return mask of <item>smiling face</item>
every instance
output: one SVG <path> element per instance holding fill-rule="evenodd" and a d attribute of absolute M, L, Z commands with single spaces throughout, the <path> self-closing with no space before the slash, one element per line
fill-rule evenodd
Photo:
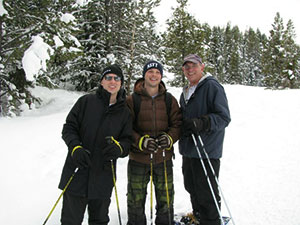
<path fill-rule="evenodd" d="M 144 79 L 145 79 L 145 86 L 152 87 L 152 88 L 156 87 L 160 84 L 162 77 L 162 75 L 158 69 L 154 68 L 150 69 L 146 71 Z"/>
<path fill-rule="evenodd" d="M 201 65 L 200 63 L 186 62 L 182 68 L 184 73 L 184 74 L 189 81 L 191 86 L 196 85 L 202 77 L 203 76 L 203 72 L 205 65 L 202 63 Z"/>
<path fill-rule="evenodd" d="M 101 82 L 101 84 L 106 91 L 110 92 L 112 96 L 116 96 L 121 87 L 121 80 L 117 75 L 110 73 L 105 75 Z"/>

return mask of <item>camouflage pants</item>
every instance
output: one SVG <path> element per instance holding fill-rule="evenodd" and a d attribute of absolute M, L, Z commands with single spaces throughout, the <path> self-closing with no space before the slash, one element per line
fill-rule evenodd
<path fill-rule="evenodd" d="M 128 217 L 128 221 L 127 225 L 146 225 L 145 205 L 147 193 L 147 186 L 150 180 L 150 165 L 143 164 L 136 162 L 132 160 L 129 160 L 128 167 L 128 191 L 127 195 Z M 169 199 L 169 209 L 168 208 L 168 204 L 166 192 L 165 179 L 165 175 L 164 164 L 162 163 L 153 166 L 153 181 L 155 193 L 156 205 L 156 214 L 155 225 L 169 225 L 169 211 L 170 209 L 170 214 L 172 222 L 173 220 L 173 207 L 174 197 L 173 174 L 173 167 L 172 162 L 170 159 L 166 164 L 168 189 Z"/>

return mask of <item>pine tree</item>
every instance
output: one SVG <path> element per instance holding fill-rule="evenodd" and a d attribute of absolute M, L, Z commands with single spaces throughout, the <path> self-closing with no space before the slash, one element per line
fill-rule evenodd
<path fill-rule="evenodd" d="M 283 74 L 284 57 L 283 44 L 284 27 L 282 18 L 281 18 L 279 13 L 277 13 L 275 17 L 274 22 L 272 25 L 273 28 L 270 32 L 270 37 L 263 55 L 263 64 L 264 84 L 268 87 L 277 89 L 281 87 L 281 82 Z"/>
<path fill-rule="evenodd" d="M 25 103 L 29 105 L 33 102 L 39 100 L 32 96 L 28 89 L 32 86 L 32 82 L 26 80 L 25 70 L 22 67 L 22 59 L 24 51 L 31 45 L 31 35 L 36 33 L 39 27 L 39 21 L 40 19 L 35 16 L 36 8 L 27 4 L 25 1 L 17 1 L 7 0 L 3 1 L 3 5 L 7 12 L 8 13 L 1 17 L 1 57 L 1 64 L 3 68 L 0 75 L 1 89 L 0 97 L 1 99 L 2 115 L 7 116 L 19 115 L 21 111 L 19 106 Z M 27 11 L 31 10 L 32 14 L 28 15 Z M 30 5 L 33 2 L 29 1 Z"/>
<path fill-rule="evenodd" d="M 224 46 L 224 29 L 219 27 L 220 26 L 214 26 L 212 29 L 210 42 L 209 46 L 209 50 L 207 62 L 212 66 L 209 67 L 213 68 L 209 71 L 221 82 L 224 82 L 225 68 L 225 62 L 223 44 Z"/>
<path fill-rule="evenodd" d="M 201 27 L 200 23 L 197 22 L 195 18 L 188 13 L 186 9 L 187 3 L 188 0 L 176 0 L 179 5 L 173 12 L 171 19 L 167 19 L 167 31 L 163 35 L 163 44 L 165 48 L 164 53 L 166 63 L 169 67 L 169 72 L 174 73 L 174 79 L 170 81 L 170 85 L 179 87 L 186 85 L 186 81 L 184 74 L 183 76 L 182 67 L 182 63 L 185 56 L 192 53 L 203 55 L 204 50 L 204 46 L 203 42 L 204 38 Z"/>
<path fill-rule="evenodd" d="M 107 50 L 105 45 L 109 46 L 109 40 L 105 40 L 105 34 L 108 30 L 108 26 L 105 25 L 106 17 L 105 9 L 105 5 L 106 1 L 97 1 L 93 0 L 75 10 L 74 15 L 77 20 L 77 26 L 78 32 L 76 35 L 76 37 L 79 41 L 82 47 L 82 55 L 75 59 L 70 65 L 70 71 L 72 71 L 72 75 L 66 77 L 66 83 L 70 83 L 74 86 L 76 90 L 83 91 L 87 91 L 92 89 L 98 85 L 98 78 L 101 72 L 101 65 L 104 63 Z"/>
<path fill-rule="evenodd" d="M 127 75 L 126 84 L 126 90 L 128 94 L 130 93 L 136 80 L 141 77 L 142 73 L 143 66 L 147 61 L 152 60 L 163 61 L 162 53 L 161 40 L 159 36 L 156 31 L 156 20 L 153 13 L 153 9 L 160 4 L 160 0 L 148 1 L 141 0 L 139 1 L 132 1 L 129 8 L 128 13 L 125 20 L 128 33 L 127 35 L 124 34 L 125 45 L 124 48 L 124 54 L 122 60 L 127 63 L 124 67 L 125 74 Z"/>
<path fill-rule="evenodd" d="M 72 81 L 76 86 L 78 90 L 89 90 L 98 85 L 101 71 L 106 65 L 116 63 L 120 65 L 123 70 L 125 78 L 125 88 L 129 94 L 133 83 L 141 73 L 142 67 L 146 60 L 153 59 L 159 60 L 160 50 L 159 38 L 155 31 L 155 27 L 156 21 L 153 15 L 153 8 L 159 4 L 160 0 L 144 1 L 130 1 L 120 0 L 116 1 L 112 0 L 100 1 L 95 0 L 90 2 L 79 11 L 77 15 L 82 32 L 77 36 L 84 49 L 84 59 L 77 63 L 74 75 L 72 77 Z"/>
<path fill-rule="evenodd" d="M 240 63 L 241 49 L 240 51 L 241 35 L 239 29 L 236 25 L 232 29 L 230 23 L 227 23 L 227 25 L 225 29 L 224 38 L 223 52 L 224 60 L 224 73 L 222 81 L 225 83 L 238 84 L 242 83 L 241 82 L 241 78 L 239 69 L 240 67 Z"/>
<path fill-rule="evenodd" d="M 228 54 L 230 54 L 228 64 L 227 78 L 227 82 L 233 84 L 241 84 L 242 82 L 241 69 L 240 65 L 241 57 L 241 34 L 238 27 L 236 26 L 235 26 L 231 29 L 230 34 L 231 37 L 229 41 L 229 45 Z"/>
<path fill-rule="evenodd" d="M 261 68 L 261 58 L 263 50 L 263 46 L 261 42 L 261 33 L 258 28 L 256 32 L 251 28 L 250 28 L 244 33 L 243 38 L 243 55 L 241 67 L 243 68 L 242 75 L 243 79 L 242 84 L 246 85 L 255 86 L 261 86 L 262 75 Z"/>
<path fill-rule="evenodd" d="M 77 23 L 76 19 L 73 15 L 78 8 L 73 0 L 56 0 L 58 1 L 53 1 L 51 7 L 48 9 L 56 15 L 49 19 L 52 32 L 45 37 L 44 41 L 48 43 L 54 50 L 53 54 L 50 55 L 50 58 L 47 63 L 47 70 L 42 72 L 37 78 L 37 83 L 41 85 L 49 87 L 58 86 L 62 86 L 66 85 L 66 81 L 73 75 L 73 73 L 71 65 L 75 63 L 80 56 L 82 56 L 82 48 L 79 42 L 75 36 L 79 32 L 77 27 Z"/>
<path fill-rule="evenodd" d="M 40 84 L 48 86 L 53 84 L 50 75 L 44 72 L 42 73 L 36 74 L 34 78 L 29 78 L 27 77 L 23 67 L 22 61 L 25 51 L 29 48 L 33 41 L 33 37 L 38 36 L 47 44 L 52 47 L 55 47 L 54 37 L 59 37 L 64 42 L 70 44 L 65 46 L 64 53 L 68 52 L 68 48 L 72 47 L 72 41 L 70 41 L 70 33 L 66 25 L 65 27 L 60 19 L 62 15 L 61 11 L 56 11 L 56 9 L 62 9 L 62 7 L 57 7 L 60 1 L 52 0 L 30 0 L 26 1 L 18 0 L 14 1 L 10 0 L 6 0 L 2 2 L 4 7 L 7 11 L 7 15 L 2 18 L 2 27 L 1 58 L 3 69 L 1 77 L 1 86 L 4 85 L 1 89 L 1 98 L 3 109 L 3 115 L 19 115 L 21 111 L 20 105 L 27 104 L 30 108 L 32 103 L 36 102 L 39 103 L 39 99 L 35 98 L 31 93 L 29 88 L 36 84 Z"/>
<path fill-rule="evenodd" d="M 299 46 L 297 46 L 294 39 L 295 39 L 295 34 L 293 22 L 289 20 L 283 35 L 283 49 L 284 47 L 283 54 L 284 59 L 283 68 L 284 66 L 283 71 L 281 83 L 281 87 L 284 88 L 288 87 L 289 88 L 299 88 L 299 63 L 300 59 L 299 54 Z"/>

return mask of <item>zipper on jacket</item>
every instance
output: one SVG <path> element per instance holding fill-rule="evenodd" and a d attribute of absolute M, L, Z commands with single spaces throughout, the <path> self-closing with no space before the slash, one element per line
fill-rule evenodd
<path fill-rule="evenodd" d="M 155 135 L 155 139 L 157 135 L 156 126 L 156 114 L 155 99 L 157 97 L 152 97 L 152 112 L 154 116 L 153 119 L 153 130 Z M 153 154 L 153 158 L 152 159 L 153 165 L 156 164 L 156 154 Z"/>
<path fill-rule="evenodd" d="M 155 97 L 153 98 L 152 96 L 152 112 L 154 116 L 153 119 L 154 117 L 153 122 L 153 130 L 155 134 L 155 138 L 157 136 L 156 125 L 156 112 L 155 101 Z"/>

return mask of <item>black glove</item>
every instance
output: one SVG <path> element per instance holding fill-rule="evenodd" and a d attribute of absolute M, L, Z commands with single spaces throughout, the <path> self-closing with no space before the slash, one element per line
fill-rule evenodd
<path fill-rule="evenodd" d="M 199 135 L 200 132 L 204 131 L 208 131 L 210 128 L 210 121 L 208 116 L 202 116 L 201 118 L 197 118 L 187 119 L 183 120 L 182 131 L 183 135 L 188 136 L 189 136 L 192 134 Z"/>
<path fill-rule="evenodd" d="M 103 149 L 102 152 L 106 160 L 113 160 L 119 158 L 122 154 L 123 150 L 122 147 L 118 141 L 113 138 L 113 136 L 107 136 L 105 138 L 108 144 L 108 146 Z"/>
<path fill-rule="evenodd" d="M 144 135 L 144 136 L 140 138 L 139 145 L 140 150 L 144 151 L 145 150 L 151 153 L 155 153 L 157 151 L 158 145 L 155 139 L 150 137 L 149 135 Z"/>
<path fill-rule="evenodd" d="M 122 153 L 120 147 L 115 144 L 116 143 L 112 143 L 110 144 L 102 150 L 104 157 L 107 160 L 112 160 L 116 159 L 120 157 Z"/>
<path fill-rule="evenodd" d="M 157 138 L 158 147 L 162 149 L 170 150 L 173 144 L 172 138 L 167 134 L 165 133 L 161 135 Z"/>
<path fill-rule="evenodd" d="M 73 148 L 72 153 L 71 155 L 74 163 L 77 167 L 83 169 L 81 168 L 86 168 L 90 166 L 91 166 L 90 152 L 86 149 L 81 146 L 77 146 Z"/>

